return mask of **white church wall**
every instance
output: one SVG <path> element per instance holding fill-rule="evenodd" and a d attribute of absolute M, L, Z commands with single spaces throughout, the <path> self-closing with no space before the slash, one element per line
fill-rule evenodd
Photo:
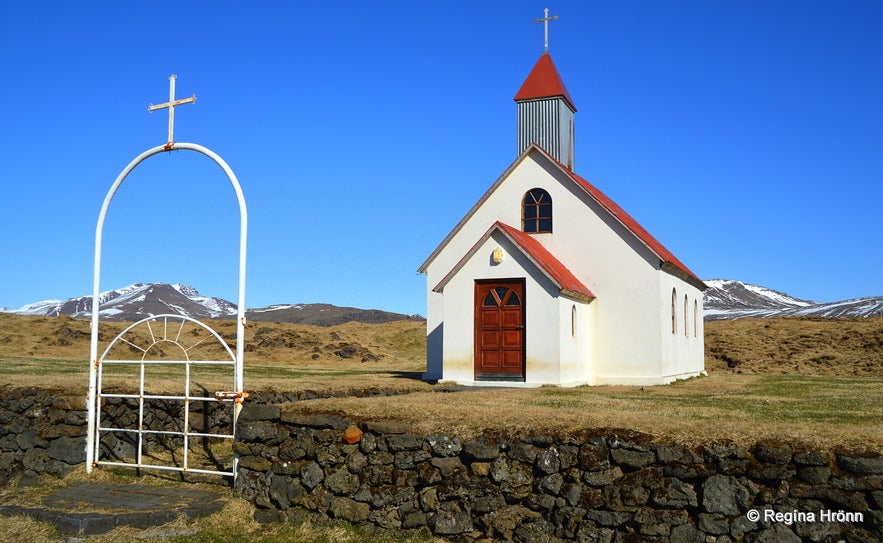
<path fill-rule="evenodd" d="M 594 323 L 592 302 L 584 302 L 561 296 L 558 300 L 558 323 L 560 354 L 560 380 L 557 384 L 564 386 L 591 384 L 593 377 L 593 370 L 594 360 L 592 354 L 592 349 L 596 342 L 594 335 Z"/>
<path fill-rule="evenodd" d="M 422 375 L 422 379 L 426 381 L 437 381 L 442 379 L 442 367 L 443 361 L 442 357 L 443 349 L 444 324 L 443 322 L 444 300 L 442 294 L 432 291 L 431 288 L 427 288 L 427 313 L 426 317 L 427 333 L 427 371 Z"/>
<path fill-rule="evenodd" d="M 662 356 L 662 374 L 666 382 L 695 376 L 704 371 L 704 333 L 702 307 L 702 292 L 694 286 L 669 273 L 660 272 L 660 316 L 669 325 L 661 330 Z"/>
<path fill-rule="evenodd" d="M 597 317 L 595 354 L 592 380 L 598 384 L 636 382 L 646 384 L 642 378 L 661 375 L 660 360 L 659 319 L 655 304 L 659 286 L 654 265 L 658 260 L 633 234 L 615 220 L 592 199 L 570 181 L 538 183 L 539 179 L 565 175 L 542 160 L 538 161 L 528 158 L 512 175 L 508 183 L 522 188 L 534 182 L 549 192 L 553 203 L 553 233 L 541 235 L 543 244 L 584 283 L 598 297 L 593 303 Z M 519 177 L 526 178 L 520 183 L 512 183 Z"/>

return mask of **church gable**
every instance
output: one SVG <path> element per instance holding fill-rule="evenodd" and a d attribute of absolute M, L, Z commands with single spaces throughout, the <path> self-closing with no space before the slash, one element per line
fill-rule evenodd
<path fill-rule="evenodd" d="M 558 231 L 555 226 L 556 203 L 554 195 L 563 193 L 555 188 L 564 187 L 566 192 L 573 192 L 589 199 L 595 206 L 584 205 L 580 213 L 597 213 L 621 226 L 623 234 L 632 237 L 626 243 L 647 249 L 658 261 L 661 268 L 680 277 L 701 289 L 705 288 L 704 283 L 621 207 L 590 183 L 564 167 L 537 145 L 532 145 L 520 155 L 494 183 L 421 266 L 418 271 L 425 274 L 432 263 L 467 225 L 474 220 L 482 223 L 470 228 L 472 240 L 456 243 L 461 254 L 468 249 L 481 232 L 496 221 L 518 227 L 524 232 L 537 235 L 552 248 L 562 246 L 555 238 L 576 239 L 581 233 Z M 525 174 L 523 170 L 532 167 L 525 160 L 533 160 L 543 171 Z M 550 201 L 544 202 L 537 201 L 535 191 L 541 191 L 547 194 Z M 554 234 L 551 239 L 544 238 L 544 233 Z M 546 217 L 541 213 L 550 213 L 552 217 Z"/>

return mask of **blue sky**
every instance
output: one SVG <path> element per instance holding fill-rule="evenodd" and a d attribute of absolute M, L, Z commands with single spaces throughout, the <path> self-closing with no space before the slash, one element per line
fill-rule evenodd
<path fill-rule="evenodd" d="M 10 4 L 0 19 L 0 101 L 4 105 L 0 169 L 4 194 L 0 202 L 0 306 L 15 307 L 47 298 L 64 298 L 91 293 L 95 226 L 103 198 L 119 172 L 139 153 L 166 141 L 167 115 L 147 112 L 147 105 L 168 100 L 168 75 L 177 74 L 177 96 L 197 95 L 197 103 L 176 108 L 176 141 L 204 144 L 226 160 L 241 182 L 249 209 L 247 306 L 315 301 L 425 315 L 425 279 L 415 270 L 513 159 L 517 151 L 515 94 L 543 50 L 542 8 L 561 18 L 550 25 L 550 52 L 576 104 L 576 171 L 614 199 L 702 278 L 736 278 L 821 302 L 883 294 L 883 225 L 883 1 L 649 1 L 613 2 L 337 2 L 324 5 L 295 2 L 62 2 Z M 188 151 L 149 158 L 127 178 L 111 206 L 105 226 L 101 289 L 105 290 L 140 281 L 184 282 L 209 295 L 237 299 L 238 209 L 229 182 L 213 161 Z"/>

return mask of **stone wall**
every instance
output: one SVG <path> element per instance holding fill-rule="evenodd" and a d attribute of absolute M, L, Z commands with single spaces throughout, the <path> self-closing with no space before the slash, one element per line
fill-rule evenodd
<path fill-rule="evenodd" d="M 84 396 L 29 388 L 0 388 L 0 485 L 18 476 L 33 477 L 44 473 L 59 476 L 65 475 L 85 462 L 86 404 Z"/>
<path fill-rule="evenodd" d="M 626 432 L 559 438 L 552 436 L 498 436 L 464 440 L 444 434 L 418 435 L 406 424 L 370 420 L 357 424 L 334 415 L 299 413 L 296 403 L 280 403 L 315 396 L 312 392 L 293 395 L 266 394 L 251 398 L 242 411 L 235 447 L 240 456 L 240 473 L 234 493 L 257 505 L 256 519 L 267 521 L 294 519 L 308 511 L 381 530 L 425 529 L 458 542 L 487 538 L 521 542 L 554 541 L 611 542 L 644 541 L 704 542 L 883 541 L 883 456 L 844 451 L 799 450 L 781 443 L 760 443 L 747 449 L 730 443 L 713 443 L 697 449 L 657 442 Z M 85 396 L 61 391 L 4 388 L 0 390 L 0 485 L 20 476 L 33 477 L 42 474 L 61 476 L 83 467 L 86 429 Z M 156 430 L 180 425 L 175 403 L 157 405 L 145 422 Z M 107 400 L 101 412 L 121 424 L 132 417 L 131 400 Z M 208 403 L 200 423 L 207 429 L 228 424 L 226 409 Z M 102 444 L 104 456 L 131 457 L 132 444 L 110 436 Z"/>
<path fill-rule="evenodd" d="M 558 541 L 604 542 L 647 541 L 700 542 L 880 541 L 883 534 L 883 458 L 877 456 L 793 449 L 786 444 L 760 443 L 748 449 L 729 443 L 714 443 L 696 450 L 673 444 L 656 443 L 638 436 L 619 437 L 612 433 L 558 439 L 551 436 L 479 438 L 464 441 L 445 434 L 417 435 L 405 424 L 379 421 L 358 424 L 330 414 L 302 414 L 292 405 L 249 404 L 242 410 L 236 447 L 241 465 L 235 493 L 257 505 L 257 519 L 271 521 L 299 518 L 304 509 L 360 525 L 390 530 L 423 528 L 460 542 L 488 538 L 521 542 Z"/>
<path fill-rule="evenodd" d="M 63 391 L 28 388 L 7 388 L 0 388 L 0 485 L 18 477 L 32 479 L 43 474 L 62 477 L 75 469 L 84 468 L 87 427 L 86 396 Z M 221 433 L 229 433 L 232 426 L 232 404 L 194 402 L 191 406 L 190 419 L 191 430 Z M 147 429 L 180 431 L 183 425 L 182 402 L 163 400 L 147 400 L 144 422 Z M 120 428 L 136 428 L 138 419 L 138 403 L 136 399 L 108 398 L 101 403 L 102 425 Z M 102 433 L 100 456 L 103 460 L 132 460 L 136 455 L 136 443 L 133 434 L 115 433 Z M 158 435 L 145 436 L 145 451 L 155 446 L 165 446 L 168 438 Z"/>

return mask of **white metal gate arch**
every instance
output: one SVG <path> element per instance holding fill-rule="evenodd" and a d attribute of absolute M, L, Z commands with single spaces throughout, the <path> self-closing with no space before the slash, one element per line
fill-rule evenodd
<path fill-rule="evenodd" d="M 98 460 L 99 430 L 99 405 L 100 399 L 99 376 L 102 357 L 98 356 L 100 297 L 100 278 L 103 228 L 107 212 L 114 195 L 125 178 L 144 160 L 159 153 L 181 150 L 195 151 L 209 157 L 224 171 L 232 185 L 237 198 L 240 214 L 240 228 L 236 347 L 233 363 L 234 368 L 233 391 L 214 400 L 234 402 L 233 417 L 233 434 L 243 398 L 243 368 L 245 309 L 245 281 L 247 238 L 247 209 L 241 186 L 233 171 L 221 157 L 206 147 L 193 143 L 171 142 L 152 148 L 140 154 L 124 168 L 108 191 L 99 214 L 95 235 L 95 245 L 92 308 L 89 386 L 87 405 L 88 418 L 86 452 L 86 469 L 89 474 L 97 464 L 103 463 Z M 232 472 L 212 472 L 217 474 L 237 476 L 238 459 L 234 453 Z M 105 352 L 124 334 L 140 322 L 136 323 L 118 335 Z M 176 314 L 146 318 L 142 322 L 159 317 L 183 318 Z M 220 340 L 220 336 L 204 324 L 198 322 Z M 169 468 L 159 469 L 172 469 L 187 472 L 186 468 Z M 138 465 L 129 463 L 133 468 Z M 184 396 L 190 396 L 187 390 Z"/>

